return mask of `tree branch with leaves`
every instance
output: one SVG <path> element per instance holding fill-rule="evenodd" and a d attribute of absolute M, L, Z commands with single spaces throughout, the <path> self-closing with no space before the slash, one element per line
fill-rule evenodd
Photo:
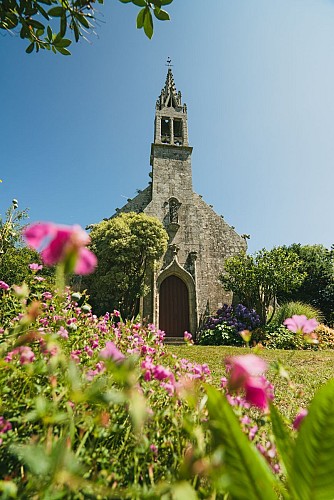
<path fill-rule="evenodd" d="M 73 41 L 77 42 L 87 34 L 94 32 L 95 24 L 98 19 L 98 10 L 96 6 L 96 0 L 0 0 L 0 29 L 13 33 L 18 33 L 21 38 L 30 41 L 26 49 L 27 53 L 44 49 L 64 55 L 70 55 L 68 48 Z M 174 0 L 119 0 L 123 3 L 131 3 L 141 8 L 137 16 L 137 28 L 143 28 L 147 38 L 153 38 L 153 17 L 161 21 L 170 20 L 169 14 L 162 7 L 171 3 Z M 97 0 L 97 4 L 103 4 L 105 0 Z"/>

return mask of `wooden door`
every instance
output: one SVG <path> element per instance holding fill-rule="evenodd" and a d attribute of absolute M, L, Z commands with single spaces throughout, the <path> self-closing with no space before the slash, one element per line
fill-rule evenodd
<path fill-rule="evenodd" d="M 166 278 L 162 283 L 160 287 L 159 306 L 159 329 L 166 331 L 166 336 L 179 337 L 183 337 L 184 332 L 189 330 L 189 296 L 187 286 L 179 277 L 173 275 Z"/>

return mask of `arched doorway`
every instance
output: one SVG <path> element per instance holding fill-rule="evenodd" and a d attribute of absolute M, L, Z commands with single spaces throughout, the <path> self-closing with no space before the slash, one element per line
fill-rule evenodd
<path fill-rule="evenodd" d="M 165 331 L 167 336 L 178 337 L 183 337 L 184 332 L 190 330 L 189 315 L 189 295 L 187 286 L 182 279 L 174 275 L 170 275 L 163 280 L 160 286 L 159 301 L 159 328 Z"/>

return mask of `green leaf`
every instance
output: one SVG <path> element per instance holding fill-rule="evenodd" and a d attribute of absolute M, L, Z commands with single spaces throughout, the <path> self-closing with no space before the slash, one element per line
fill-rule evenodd
<path fill-rule="evenodd" d="M 30 43 L 28 47 L 26 49 L 26 53 L 31 53 L 34 49 L 34 42 Z"/>
<path fill-rule="evenodd" d="M 44 31 L 45 27 L 41 22 L 40 24 L 40 22 L 33 19 L 31 19 L 30 18 L 29 23 L 33 28 L 39 29 L 43 29 Z"/>
<path fill-rule="evenodd" d="M 47 34 L 50 41 L 52 40 L 52 36 L 53 36 L 51 27 L 49 25 L 47 28 Z"/>
<path fill-rule="evenodd" d="M 64 9 L 64 8 L 57 6 L 59 7 L 55 7 L 51 8 L 48 12 L 48 15 L 54 17 L 61 17 L 63 15 Z"/>
<path fill-rule="evenodd" d="M 334 378 L 317 392 L 309 408 L 309 412 L 305 419 L 301 424 L 295 447 L 293 458 L 293 470 L 289 478 L 289 483 L 296 499 L 305 500 L 325 500 L 334 498 L 334 410 Z"/>
<path fill-rule="evenodd" d="M 171 4 L 173 0 L 160 0 L 161 5 L 166 5 Z"/>
<path fill-rule="evenodd" d="M 39 11 L 43 16 L 44 17 L 48 20 L 49 20 L 49 16 L 48 14 L 41 5 L 37 3 L 36 6 Z"/>
<path fill-rule="evenodd" d="M 273 404 L 270 404 L 270 414 L 275 441 L 278 451 L 282 461 L 285 468 L 288 473 L 291 471 L 292 463 L 292 457 L 294 445 L 294 442 L 291 435 L 289 430 L 286 426 L 283 420 L 281 415 Z"/>
<path fill-rule="evenodd" d="M 65 13 L 61 16 L 60 23 L 60 32 L 61 37 L 64 37 L 66 33 L 67 25 L 67 21 Z"/>
<path fill-rule="evenodd" d="M 140 7 L 145 7 L 147 4 L 145 0 L 132 0 L 132 3 Z"/>
<path fill-rule="evenodd" d="M 71 40 L 67 39 L 62 39 L 58 41 L 56 45 L 57 49 L 59 48 L 63 48 L 67 47 L 72 44 Z"/>
<path fill-rule="evenodd" d="M 143 27 L 144 23 L 144 18 L 146 10 L 146 8 L 144 8 L 140 10 L 137 16 L 137 28 L 140 29 Z"/>
<path fill-rule="evenodd" d="M 144 24 L 143 22 L 144 31 L 146 35 L 149 39 L 151 39 L 153 35 L 153 21 L 151 12 L 149 8 L 147 7 L 145 8 L 144 19 Z"/>
<path fill-rule="evenodd" d="M 75 16 L 81 24 L 87 28 L 88 30 L 90 27 L 90 25 L 86 17 L 87 16 L 81 15 L 83 14 L 76 13 Z"/>
<path fill-rule="evenodd" d="M 129 3 L 133 0 L 119 0 L 123 3 Z"/>
<path fill-rule="evenodd" d="M 154 14 L 156 18 L 163 21 L 166 20 L 170 20 L 170 18 L 169 14 L 165 11 L 164 10 L 155 8 L 154 10 Z"/>
<path fill-rule="evenodd" d="M 75 23 L 73 24 L 73 28 L 75 39 L 75 41 L 78 42 L 80 37 L 80 31 L 78 26 L 77 23 Z"/>
<path fill-rule="evenodd" d="M 206 388 L 208 400 L 207 404 L 210 418 L 208 424 L 212 434 L 215 447 L 223 446 L 224 452 L 224 464 L 230 479 L 229 492 L 233 498 L 240 500 L 278 500 L 274 490 L 278 488 L 278 483 L 276 479 L 264 459 L 251 443 L 242 431 L 238 420 L 231 407 L 224 396 L 216 389 L 208 385 Z"/>

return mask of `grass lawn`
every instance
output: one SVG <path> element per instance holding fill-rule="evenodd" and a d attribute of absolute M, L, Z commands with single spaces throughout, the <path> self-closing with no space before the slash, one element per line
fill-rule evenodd
<path fill-rule="evenodd" d="M 277 375 L 271 366 L 268 372 L 268 379 L 275 385 L 275 401 L 282 413 L 290 419 L 294 417 L 299 408 L 307 406 L 311 400 L 315 391 L 329 379 L 334 377 L 334 350 L 320 351 L 295 351 L 273 350 L 262 350 L 260 356 L 270 364 L 279 361 L 289 373 L 292 384 L 289 385 L 287 380 Z M 224 360 L 227 356 L 231 356 L 249 353 L 249 349 L 243 348 L 216 346 L 167 346 L 168 350 L 181 358 L 186 358 L 190 361 L 198 363 L 207 363 L 211 371 L 215 385 L 219 385 L 221 377 L 225 375 L 225 369 Z"/>

